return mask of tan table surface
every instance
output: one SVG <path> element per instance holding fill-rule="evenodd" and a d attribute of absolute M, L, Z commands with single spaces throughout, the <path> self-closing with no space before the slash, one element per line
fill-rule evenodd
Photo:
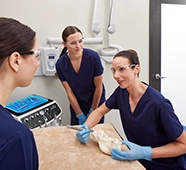
<path fill-rule="evenodd" d="M 39 156 L 39 170 L 106 170 L 104 169 L 111 170 L 144 170 L 145 168 L 137 161 L 120 161 L 112 159 L 110 155 L 104 154 L 100 149 L 97 142 L 94 140 L 91 134 L 88 144 L 83 144 L 78 141 L 75 134 L 76 130 L 69 129 L 65 126 L 60 127 L 50 127 L 34 129 L 32 130 L 34 134 Z M 121 139 L 117 132 L 115 130 L 112 124 L 98 124 L 93 128 L 103 129 L 108 136 L 116 138 Z"/>

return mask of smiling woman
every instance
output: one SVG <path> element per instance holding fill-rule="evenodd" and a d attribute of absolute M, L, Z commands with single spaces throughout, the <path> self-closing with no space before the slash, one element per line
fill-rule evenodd
<path fill-rule="evenodd" d="M 91 113 L 94 110 L 99 106 L 105 101 L 105 88 L 103 84 L 102 79 L 104 69 L 102 65 L 100 57 L 97 52 L 87 48 L 83 48 L 83 35 L 80 29 L 75 26 L 68 26 L 63 30 L 62 35 L 63 42 L 64 47 L 56 64 L 57 74 L 65 90 L 68 97 L 70 103 L 71 121 L 71 125 L 83 124 L 87 118 Z M 100 123 L 104 123 L 104 117 L 101 118 Z"/>
<path fill-rule="evenodd" d="M 8 111 L 4 108 L 9 99 L 12 92 L 15 88 L 21 86 L 21 87 L 28 86 L 31 82 L 39 63 L 36 59 L 38 56 L 38 52 L 34 52 L 38 50 L 37 40 L 36 37 L 36 33 L 29 27 L 12 18 L 8 18 L 0 17 L 0 95 L 0 134 L 1 138 L 0 143 L 0 169 L 4 170 L 6 169 L 23 170 L 38 170 L 38 157 L 37 150 L 33 134 L 26 126 L 19 122 L 14 119 Z"/>
<path fill-rule="evenodd" d="M 186 152 L 186 133 L 178 118 L 174 112 L 171 102 L 167 99 L 155 89 L 147 84 L 140 81 L 138 76 L 140 71 L 139 57 L 137 55 L 134 51 L 128 50 L 124 50 L 115 55 L 112 64 L 114 72 L 113 76 L 118 84 L 118 86 L 107 100 L 90 115 L 83 125 L 79 126 L 85 130 L 77 131 L 76 136 L 82 143 L 86 143 L 89 141 L 90 131 L 89 129 L 95 126 L 102 116 L 109 112 L 111 109 L 115 109 L 119 110 L 121 120 L 126 136 L 129 141 L 123 140 L 122 144 L 128 147 L 130 151 L 122 151 L 117 148 L 112 149 L 111 154 L 112 158 L 123 161 L 139 160 L 146 169 L 156 170 L 159 169 L 178 169 L 182 169 L 186 170 L 186 165 L 184 161 L 184 155 Z M 123 69 L 127 67 L 127 69 Z"/>

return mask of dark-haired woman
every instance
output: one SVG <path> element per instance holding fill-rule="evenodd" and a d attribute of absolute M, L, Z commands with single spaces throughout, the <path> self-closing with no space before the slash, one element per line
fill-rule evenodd
<path fill-rule="evenodd" d="M 83 35 L 79 28 L 72 26 L 68 26 L 63 30 L 62 35 L 63 42 L 64 48 L 56 64 L 56 68 L 57 74 L 63 86 L 66 91 L 70 104 L 71 120 L 71 125 L 83 124 L 94 109 L 95 110 L 99 106 L 105 101 L 105 89 L 102 80 L 103 72 L 104 70 L 98 53 L 90 49 L 83 48 Z M 99 122 L 100 123 L 104 123 L 104 115 Z"/>
<path fill-rule="evenodd" d="M 12 115 L 5 109 L 6 103 L 7 103 L 12 92 L 16 87 L 23 87 L 28 86 L 31 82 L 34 76 L 36 70 L 39 65 L 38 59 L 38 46 L 36 37 L 36 33 L 32 29 L 16 20 L 9 18 L 0 17 L 0 170 L 38 170 L 38 155 L 33 133 L 23 124 L 14 119 Z"/>
<path fill-rule="evenodd" d="M 79 131 L 76 134 L 77 138 L 83 143 L 87 143 L 89 139 L 90 131 L 89 129 L 96 125 L 100 118 L 112 109 L 119 109 L 122 125 L 128 140 L 123 140 L 122 143 L 128 146 L 129 150 L 125 152 L 114 148 L 111 152 L 112 158 L 123 161 L 139 160 L 147 170 L 186 170 L 186 165 L 183 154 L 186 154 L 186 133 L 176 115 L 172 106 L 171 102 L 156 90 L 150 86 L 140 81 L 138 77 L 140 70 L 140 66 L 139 59 L 136 52 L 133 50 L 124 50 L 115 55 L 113 60 L 112 67 L 113 76 L 119 85 L 105 103 L 103 104 L 93 112 L 82 127 L 85 130 Z"/>

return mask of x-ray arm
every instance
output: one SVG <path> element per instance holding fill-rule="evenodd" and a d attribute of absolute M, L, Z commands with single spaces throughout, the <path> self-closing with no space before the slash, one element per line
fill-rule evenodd
<path fill-rule="evenodd" d="M 107 30 L 108 33 L 111 34 L 115 33 L 116 29 L 115 18 L 114 3 L 114 0 L 110 0 L 110 7 L 109 20 Z"/>
<path fill-rule="evenodd" d="M 95 34 L 99 34 L 100 32 L 100 9 L 101 3 L 100 5 L 101 1 L 102 0 L 95 0 L 94 8 L 93 17 L 92 30 Z"/>

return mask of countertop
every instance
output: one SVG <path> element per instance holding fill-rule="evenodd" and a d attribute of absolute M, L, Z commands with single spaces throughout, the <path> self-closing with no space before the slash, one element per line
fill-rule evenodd
<path fill-rule="evenodd" d="M 60 126 L 58 127 L 48 127 L 44 128 L 32 129 L 35 139 L 38 151 L 39 157 L 39 170 L 106 170 L 104 169 L 111 170 L 146 170 L 138 161 L 120 161 L 112 159 L 110 155 L 104 154 L 100 149 L 97 142 L 96 142 L 91 134 L 88 144 L 83 144 L 77 139 L 75 134 L 76 130 L 69 129 L 65 126 Z M 115 138 L 121 139 L 120 136 L 112 125 L 113 124 L 99 124 L 94 127 L 94 129 L 102 129 L 109 136 Z"/>

